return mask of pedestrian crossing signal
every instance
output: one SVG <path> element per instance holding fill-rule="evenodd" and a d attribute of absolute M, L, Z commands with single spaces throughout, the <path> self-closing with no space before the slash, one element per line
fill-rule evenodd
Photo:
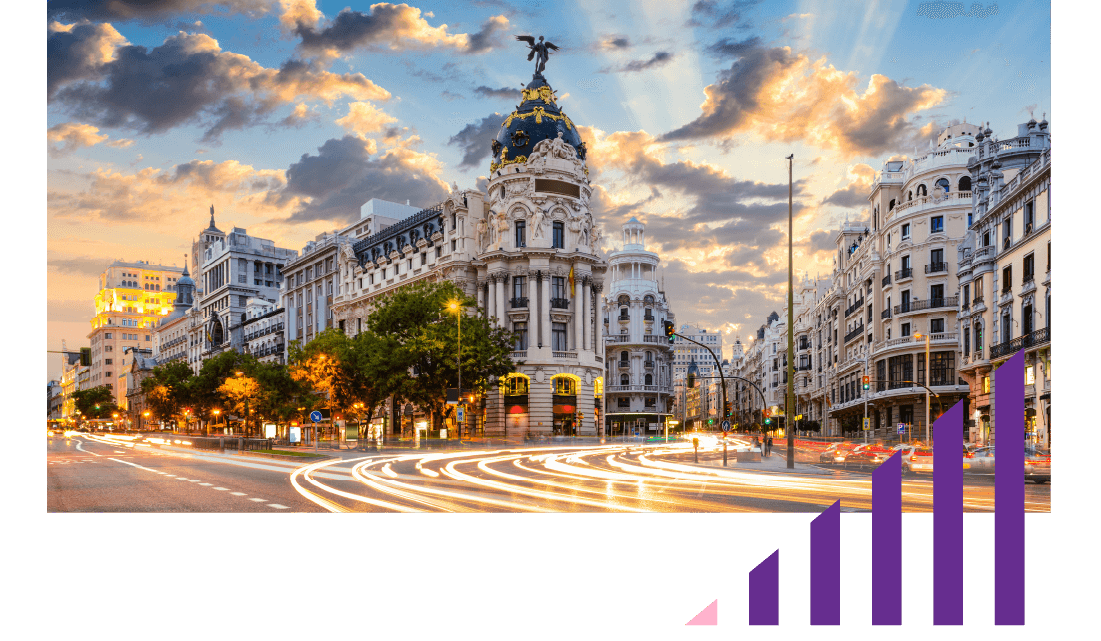
<path fill-rule="evenodd" d="M 869 390 L 870 388 L 870 376 L 863 376 L 862 379 L 863 386 L 863 390 Z"/>

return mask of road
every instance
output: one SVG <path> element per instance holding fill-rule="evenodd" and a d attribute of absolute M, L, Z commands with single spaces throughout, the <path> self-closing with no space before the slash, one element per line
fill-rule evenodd
<path fill-rule="evenodd" d="M 819 512 L 840 498 L 843 511 L 871 510 L 871 475 L 800 464 L 794 474 L 778 465 L 719 467 L 716 451 L 704 452 L 697 466 L 686 444 L 635 446 L 520 447 L 501 450 L 326 452 L 331 458 L 305 463 L 153 447 L 84 436 L 48 438 L 48 511 L 305 512 Z M 993 477 L 965 476 L 964 510 L 985 513 L 994 509 Z M 903 480 L 903 511 L 914 512 L 932 511 L 932 479 Z M 1026 510 L 1050 512 L 1050 485 L 1026 485 Z"/>

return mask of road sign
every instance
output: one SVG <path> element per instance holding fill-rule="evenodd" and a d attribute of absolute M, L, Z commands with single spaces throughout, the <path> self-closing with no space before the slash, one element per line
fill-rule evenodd
<path fill-rule="evenodd" d="M 869 431 L 870 429 L 870 418 L 866 417 L 864 418 L 863 419 L 863 430 L 865 431 Z"/>
<path fill-rule="evenodd" d="M 906 424 L 904 423 L 899 423 L 898 422 L 897 427 L 898 434 L 904 434 L 906 431 Z"/>
<path fill-rule="evenodd" d="M 461 423 L 464 419 L 464 408 L 458 406 L 457 411 L 457 420 Z"/>
<path fill-rule="evenodd" d="M 322 413 L 316 410 L 311 412 L 310 419 L 315 423 L 322 421 Z"/>
<path fill-rule="evenodd" d="M 730 427 L 730 422 L 727 420 L 723 420 L 721 424 L 721 427 L 722 431 L 729 431 Z"/>

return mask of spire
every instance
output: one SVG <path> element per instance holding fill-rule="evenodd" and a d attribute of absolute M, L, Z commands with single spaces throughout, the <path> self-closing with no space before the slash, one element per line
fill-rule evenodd
<path fill-rule="evenodd" d="M 182 276 L 189 276 L 189 274 L 187 266 L 187 254 L 184 254 L 184 266 Z"/>
<path fill-rule="evenodd" d="M 221 233 L 221 231 L 215 226 L 214 207 L 211 203 L 210 210 L 210 222 L 207 230 L 211 231 L 215 231 Z"/>

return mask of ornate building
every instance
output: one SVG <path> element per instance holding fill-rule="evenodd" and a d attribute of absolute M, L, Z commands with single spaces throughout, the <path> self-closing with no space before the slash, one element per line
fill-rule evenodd
<path fill-rule="evenodd" d="M 1018 136 L 1007 140 L 994 139 L 989 128 L 975 136 L 980 147 L 968 163 L 969 177 L 975 186 L 969 233 L 958 249 L 958 274 L 960 285 L 960 375 L 968 384 L 970 392 L 968 412 L 969 438 L 974 443 L 994 442 L 994 369 L 1018 351 L 1025 350 L 1027 427 L 1032 439 L 1049 448 L 1051 435 L 1050 386 L 1051 149 L 1047 118 L 1038 123 L 1033 119 L 1018 126 Z"/>
<path fill-rule="evenodd" d="M 598 251 L 600 235 L 588 206 L 591 192 L 585 160 L 586 150 L 574 124 L 557 105 L 554 92 L 539 73 L 523 91 L 523 103 L 504 120 L 491 146 L 490 178 L 485 192 L 455 189 L 445 200 L 363 238 L 339 252 L 340 285 L 333 302 L 333 319 L 352 336 L 359 331 L 376 297 L 417 280 L 449 279 L 478 302 L 479 308 L 493 323 L 513 330 L 518 373 L 503 381 L 485 400 L 485 412 L 479 419 L 487 435 L 596 433 L 604 366 L 596 313 L 606 266 Z M 389 407 L 392 417 L 399 408 Z"/>
<path fill-rule="evenodd" d="M 623 226 L 623 247 L 609 255 L 610 279 L 603 308 L 604 335 L 606 360 L 605 379 L 605 434 L 614 435 L 637 430 L 641 434 L 661 432 L 673 408 L 673 347 L 663 333 L 663 321 L 675 319 L 657 281 L 658 255 L 645 249 L 645 225 L 634 218 Z"/>

